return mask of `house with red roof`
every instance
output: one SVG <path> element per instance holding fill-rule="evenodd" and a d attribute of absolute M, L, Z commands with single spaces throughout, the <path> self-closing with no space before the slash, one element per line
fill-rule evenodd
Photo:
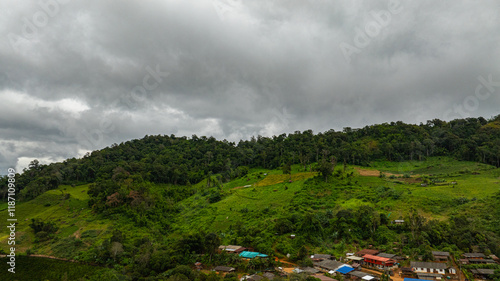
<path fill-rule="evenodd" d="M 391 268 L 395 265 L 396 261 L 389 258 L 382 257 L 368 254 L 367 254 L 363 256 L 364 260 L 364 264 L 367 266 L 370 266 L 385 270 Z"/>

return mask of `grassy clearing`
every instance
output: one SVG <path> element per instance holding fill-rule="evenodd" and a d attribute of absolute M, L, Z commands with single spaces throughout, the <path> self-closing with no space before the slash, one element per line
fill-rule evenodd
<path fill-rule="evenodd" d="M 374 163 L 370 169 L 382 169 L 388 172 L 393 172 L 419 174 L 410 181 L 398 177 L 390 178 L 371 177 L 355 175 L 348 184 L 343 180 L 326 184 L 326 189 L 316 190 L 308 190 L 306 179 L 313 177 L 316 173 L 296 172 L 291 175 L 292 183 L 289 183 L 290 175 L 283 175 L 280 170 L 257 170 L 240 179 L 224 184 L 225 197 L 219 202 L 211 204 L 200 193 L 182 201 L 183 211 L 176 221 L 176 228 L 186 230 L 199 228 L 214 231 L 225 232 L 243 221 L 247 225 L 259 222 L 262 226 L 280 216 L 292 202 L 303 208 L 323 209 L 328 208 L 340 209 L 341 208 L 354 209 L 361 205 L 369 205 L 380 211 L 391 214 L 391 220 L 407 215 L 410 209 L 414 207 L 421 211 L 423 215 L 429 218 L 446 219 L 456 208 L 457 204 L 472 204 L 473 200 L 485 198 L 498 191 L 500 187 L 498 176 L 498 169 L 494 169 L 490 166 L 471 162 L 457 161 L 447 158 L 436 157 L 423 162 L 413 161 L 400 163 L 382 162 Z M 421 187 L 421 177 L 426 177 L 440 179 L 439 183 Z M 347 166 L 347 172 L 353 172 L 355 167 Z M 454 181 L 458 183 L 455 185 L 447 185 Z M 253 185 L 250 187 L 240 188 L 245 185 Z M 294 171 L 299 171 L 296 166 Z"/>
<path fill-rule="evenodd" d="M 271 174 L 267 176 L 266 177 L 266 178 L 260 181 L 255 184 L 255 187 L 261 187 L 273 185 L 283 183 L 298 181 L 302 181 L 315 176 L 319 173 L 315 172 L 301 172 L 303 173 L 298 173 L 289 175 L 285 174 Z"/>
<path fill-rule="evenodd" d="M 448 157 L 430 157 L 424 161 L 407 161 L 401 162 L 377 161 L 370 163 L 370 167 L 385 172 L 399 174 L 409 173 L 410 174 L 421 174 L 444 175 L 453 174 L 463 172 L 471 172 L 496 169 L 493 166 L 485 164 L 465 161 L 458 161 Z"/>
<path fill-rule="evenodd" d="M 87 193 L 88 185 L 75 186 L 77 187 L 65 186 L 61 186 L 57 189 L 48 191 L 33 200 L 16 204 L 16 210 L 15 214 L 18 221 L 16 229 L 16 248 L 18 253 L 31 249 L 43 254 L 52 254 L 51 245 L 47 242 L 38 244 L 36 248 L 34 246 L 35 237 L 30 226 L 31 219 L 39 219 L 43 221 L 51 221 L 56 223 L 59 228 L 56 234 L 57 239 L 62 239 L 74 236 L 76 232 L 83 232 L 89 229 L 107 229 L 111 222 L 106 219 L 97 219 L 88 206 L 87 202 L 89 198 Z M 9 234 L 7 229 L 0 229 L 0 239 L 1 249 L 5 251 L 9 248 L 6 242 Z M 7 217 L 7 211 L 0 211 L 0 217 Z"/>

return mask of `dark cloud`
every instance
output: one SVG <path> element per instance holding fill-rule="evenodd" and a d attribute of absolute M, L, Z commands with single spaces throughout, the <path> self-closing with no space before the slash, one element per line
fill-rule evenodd
<path fill-rule="evenodd" d="M 446 119 L 477 116 L 491 117 L 498 114 L 500 84 L 499 57 L 499 6 L 497 1 L 418 1 L 359 1 L 327 2 L 290 0 L 277 2 L 263 1 L 222 0 L 202 1 L 157 0 L 145 2 L 112 0 L 96 2 L 51 0 L 35 4 L 0 0 L 0 64 L 0 96 L 4 105 L 0 115 L 0 169 L 22 165 L 34 158 L 51 161 L 82 155 L 87 151 L 149 134 L 210 135 L 235 141 L 255 135 L 270 135 L 309 129 L 319 131 L 401 120 L 416 123 L 435 118 Z M 53 3 L 44 8 L 40 3 Z"/>

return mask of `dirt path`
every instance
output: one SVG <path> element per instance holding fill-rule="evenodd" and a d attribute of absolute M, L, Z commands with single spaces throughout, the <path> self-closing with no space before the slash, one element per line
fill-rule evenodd
<path fill-rule="evenodd" d="M 399 181 L 403 181 L 409 183 L 417 183 L 421 181 L 420 176 L 419 174 L 412 175 L 408 178 L 404 178 L 402 174 L 395 174 L 386 172 L 382 172 L 386 177 L 388 177 L 392 176 L 397 177 L 398 182 Z M 354 167 L 354 169 L 358 172 L 360 176 L 379 177 L 380 175 L 381 171 L 377 170 L 373 170 L 363 169 L 358 167 Z"/>
<path fill-rule="evenodd" d="M 231 190 L 235 190 L 245 188 L 253 186 L 251 185 L 246 185 L 244 186 L 240 186 L 232 188 L 231 189 Z"/>
<path fill-rule="evenodd" d="M 296 267 L 299 265 L 283 260 L 285 259 L 278 259 L 279 263 L 280 261 L 285 267 L 285 265 L 290 266 Z"/>
<path fill-rule="evenodd" d="M 43 258 L 59 260 L 64 261 L 73 262 L 77 262 L 79 261 L 69 259 L 61 258 L 56 257 L 47 255 L 32 254 L 28 256 L 30 257 Z M 1 255 L 0 253 L 0 257 L 6 257 L 6 255 Z"/>
<path fill-rule="evenodd" d="M 358 167 L 354 167 L 355 170 L 362 176 L 376 176 L 376 177 L 380 176 L 380 171 L 378 170 L 374 170 L 362 169 Z M 386 176 L 390 176 L 393 175 L 397 177 L 404 176 L 401 174 L 396 174 L 383 172 Z"/>

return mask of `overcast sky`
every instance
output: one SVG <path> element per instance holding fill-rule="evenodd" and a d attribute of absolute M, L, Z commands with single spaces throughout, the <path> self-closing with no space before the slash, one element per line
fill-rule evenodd
<path fill-rule="evenodd" d="M 2 106 L 0 112 L 0 174 L 5 174 L 8 167 L 24 168 L 34 158 L 44 163 L 82 156 L 86 152 L 147 135 L 161 134 L 181 136 L 203 135 L 236 141 L 258 135 L 269 136 L 311 129 L 315 132 L 401 120 L 415 124 L 436 118 L 447 120 L 472 116 L 489 118 L 500 113 L 500 1 L 385 1 L 227 0 L 71 1 L 65 0 L 15 1 L 0 0 L 0 95 Z"/>

